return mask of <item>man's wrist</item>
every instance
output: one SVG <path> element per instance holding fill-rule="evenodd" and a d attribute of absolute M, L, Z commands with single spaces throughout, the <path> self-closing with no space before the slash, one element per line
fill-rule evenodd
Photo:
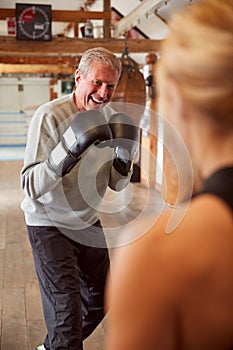
<path fill-rule="evenodd" d="M 129 172 L 131 171 L 133 166 L 133 162 L 129 160 L 126 160 L 118 157 L 114 159 L 113 164 L 114 168 L 120 173 L 124 176 L 128 176 Z"/>

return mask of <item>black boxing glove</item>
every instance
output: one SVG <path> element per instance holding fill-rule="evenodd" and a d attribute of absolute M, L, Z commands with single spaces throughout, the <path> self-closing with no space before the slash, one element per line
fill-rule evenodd
<path fill-rule="evenodd" d="M 49 157 L 48 161 L 51 167 L 59 177 L 62 177 L 71 171 L 72 168 L 78 163 L 81 158 L 82 153 L 90 146 L 93 144 L 97 145 L 102 143 L 103 147 L 108 145 L 108 140 L 111 140 L 112 136 L 111 130 L 109 126 L 106 121 L 105 117 L 98 111 L 91 110 L 78 113 L 76 117 L 72 121 L 70 125 L 67 129 L 63 135 L 60 143 L 54 148 Z"/>
<path fill-rule="evenodd" d="M 135 124 L 133 120 L 127 115 L 122 113 L 117 113 L 112 115 L 109 121 L 109 125 L 112 133 L 112 139 L 110 147 L 114 147 L 115 151 L 115 158 L 113 164 L 116 170 L 124 176 L 127 176 L 132 168 L 133 164 L 133 160 L 137 151 L 139 143 L 139 128 Z"/>

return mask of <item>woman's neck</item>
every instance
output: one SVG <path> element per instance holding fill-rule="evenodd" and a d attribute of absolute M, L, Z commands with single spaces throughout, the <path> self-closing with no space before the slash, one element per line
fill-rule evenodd
<path fill-rule="evenodd" d="M 219 169 L 224 167 L 233 166 L 233 138 L 232 134 L 224 137 L 223 135 L 220 137 L 210 138 L 206 138 L 206 140 L 202 141 L 202 146 L 199 154 L 198 155 L 199 160 L 198 162 L 198 166 L 200 170 L 201 177 L 204 179 L 208 177 L 213 173 Z"/>

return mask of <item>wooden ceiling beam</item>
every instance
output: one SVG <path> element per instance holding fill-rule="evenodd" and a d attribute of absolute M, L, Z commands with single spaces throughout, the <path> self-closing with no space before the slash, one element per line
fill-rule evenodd
<path fill-rule="evenodd" d="M 26 56 L 35 55 L 39 56 L 44 55 L 76 55 L 81 54 L 88 49 L 98 46 L 104 47 L 115 53 L 122 53 L 124 49 L 125 45 L 124 39 L 111 39 L 97 38 L 99 39 L 85 38 L 80 39 L 74 38 L 54 37 L 52 41 L 45 42 L 41 41 L 24 41 L 18 40 L 14 37 L 0 36 L 0 63 L 1 61 L 1 56 L 8 55 L 24 55 Z M 158 52 L 160 49 L 161 40 L 141 39 L 128 39 L 127 42 L 129 53 L 137 53 Z"/>
<path fill-rule="evenodd" d="M 129 30 L 136 26 L 137 26 L 138 22 L 139 19 L 145 14 L 150 11 L 161 3 L 161 0 L 145 0 L 140 4 L 133 10 L 114 25 L 114 27 L 115 35 L 119 37 L 120 36 L 124 34 Z"/>
<path fill-rule="evenodd" d="M 63 65 L 76 67 L 78 64 L 80 60 L 81 56 L 78 55 L 74 56 L 33 56 L 13 55 L 7 55 L 5 56 L 1 56 L 0 59 L 1 64 L 8 64 L 13 65 L 17 64 L 32 65 L 36 64 L 51 65 Z"/>
<path fill-rule="evenodd" d="M 52 21 L 55 22 L 63 22 L 86 21 L 87 19 L 98 20 L 110 20 L 111 18 L 111 11 L 89 11 L 79 10 L 75 11 L 65 10 L 52 10 Z M 0 8 L 0 20 L 4 20 L 9 17 L 15 17 L 15 9 L 5 8 Z"/>
<path fill-rule="evenodd" d="M 3 74 L 53 74 L 57 75 L 62 74 L 66 75 L 70 74 L 74 74 L 75 68 L 71 66 L 58 65 L 35 64 L 1 64 L 0 62 L 0 73 Z"/>

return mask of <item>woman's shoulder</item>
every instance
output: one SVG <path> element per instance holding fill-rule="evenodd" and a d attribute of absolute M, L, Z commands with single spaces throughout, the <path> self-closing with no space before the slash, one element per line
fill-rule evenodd
<path fill-rule="evenodd" d="M 192 200 L 182 219 L 176 227 L 168 233 L 167 228 L 174 212 L 177 209 L 171 209 L 161 214 L 151 227 L 147 232 L 142 232 L 141 236 L 132 243 L 125 247 L 125 256 L 131 256 L 136 269 L 146 270 L 147 266 L 153 266 L 154 271 L 163 271 L 164 274 L 170 275 L 180 273 L 185 278 L 189 279 L 200 272 L 206 271 L 212 266 L 228 256 L 233 262 L 232 248 L 233 244 L 233 226 L 232 213 L 229 207 L 219 198 L 210 194 L 204 194 Z M 151 217 L 146 217 L 140 221 L 142 229 L 148 222 L 154 219 Z M 129 230 L 134 231 L 133 225 Z"/>

